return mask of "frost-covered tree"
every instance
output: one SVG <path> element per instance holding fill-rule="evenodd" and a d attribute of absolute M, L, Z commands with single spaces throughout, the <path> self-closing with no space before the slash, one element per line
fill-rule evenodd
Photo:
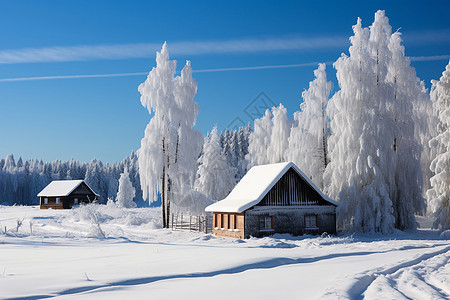
<path fill-rule="evenodd" d="M 133 201 L 135 194 L 135 188 L 133 187 L 131 182 L 129 176 L 128 170 L 125 169 L 123 173 L 121 173 L 119 180 L 117 197 L 116 198 L 116 203 L 118 207 L 131 208 L 132 208 L 136 207 L 136 203 Z"/>
<path fill-rule="evenodd" d="M 248 163 L 248 168 L 258 165 L 266 164 L 270 163 L 268 156 L 267 150 L 269 146 L 272 133 L 273 126 L 272 115 L 269 108 L 265 112 L 264 116 L 254 121 L 254 131 L 250 134 L 249 139 L 248 153 L 246 156 Z"/>
<path fill-rule="evenodd" d="M 436 150 L 437 154 L 435 159 L 432 162 L 430 168 L 435 174 L 431 179 L 431 187 L 427 192 L 427 196 L 430 207 L 435 217 L 434 227 L 443 230 L 450 230 L 450 61 L 439 81 L 432 81 L 431 98 L 433 102 L 434 111 L 438 118 L 439 122 L 437 128 L 437 135 L 430 140 L 430 147 Z"/>
<path fill-rule="evenodd" d="M 273 107 L 272 110 L 273 117 L 272 120 L 273 127 L 271 132 L 270 141 L 269 145 L 267 149 L 267 156 L 270 163 L 277 163 L 285 161 L 285 153 L 288 146 L 288 140 L 292 124 L 292 120 L 289 120 L 287 116 L 287 111 L 285 107 L 281 104 L 277 107 Z"/>
<path fill-rule="evenodd" d="M 285 161 L 286 150 L 288 146 L 288 140 L 290 131 L 293 121 L 287 117 L 287 109 L 281 104 L 277 107 L 272 107 L 272 113 L 268 108 L 266 111 L 264 116 L 254 121 L 254 131 L 250 134 L 249 139 L 248 153 L 246 156 L 248 163 L 248 168 L 258 165 L 273 163 L 277 163 Z"/>
<path fill-rule="evenodd" d="M 193 129 L 199 110 L 198 104 L 193 100 L 197 90 L 197 83 L 192 77 L 192 69 L 189 61 L 187 61 L 179 76 L 175 77 L 176 67 L 176 61 L 169 60 L 169 52 L 166 42 L 162 48 L 161 52 L 157 52 L 156 65 L 150 72 L 145 82 L 138 87 L 141 94 L 141 104 L 147 108 L 152 117 L 145 130 L 145 135 L 141 142 L 141 147 L 138 153 L 141 184 L 144 199 L 150 202 L 156 201 L 160 193 L 162 201 L 163 227 L 168 227 L 170 214 L 170 202 L 172 198 L 182 196 L 183 192 L 192 188 L 195 179 L 196 161 L 201 150 L 202 134 L 197 130 Z"/>
<path fill-rule="evenodd" d="M 318 69 L 314 71 L 315 79 L 309 85 L 309 89 L 302 93 L 303 101 L 300 106 L 300 111 L 294 113 L 294 119 L 295 123 L 290 132 L 288 149 L 286 153 L 287 160 L 294 162 L 319 188 L 323 189 L 323 173 L 328 162 L 327 154 L 328 122 L 326 112 L 327 103 L 333 86 L 331 82 L 327 81 L 326 68 L 326 64 L 320 64 Z"/>
<path fill-rule="evenodd" d="M 220 133 L 219 139 L 223 154 L 226 158 L 230 168 L 231 173 L 233 173 L 236 180 L 236 183 L 246 174 L 248 161 L 245 158 L 248 153 L 249 142 L 249 138 L 251 131 L 251 127 L 249 123 L 246 127 L 241 127 L 237 130 L 230 130 L 226 129 Z"/>
<path fill-rule="evenodd" d="M 389 176 L 389 165 L 396 164 L 390 149 L 394 137 L 390 130 L 388 114 L 386 110 L 386 100 L 383 88 L 380 84 L 380 76 L 386 72 L 386 65 L 379 65 L 385 58 L 384 50 L 388 47 L 385 43 L 381 45 L 375 58 L 369 44 L 376 44 L 379 37 L 374 35 L 381 33 L 377 29 L 371 37 L 369 29 L 362 27 L 361 19 L 358 18 L 357 24 L 353 26 L 354 36 L 351 37 L 350 56 L 343 54 L 335 63 L 340 90 L 335 94 L 329 104 L 330 114 L 333 118 L 330 124 L 332 134 L 329 140 L 329 150 L 330 161 L 324 173 L 324 185 L 328 194 L 332 197 L 340 201 L 338 221 L 341 228 L 367 232 L 391 232 L 394 226 L 392 202 L 389 196 L 389 185 L 385 178 Z"/>
<path fill-rule="evenodd" d="M 237 170 L 238 168 L 237 177 L 236 175 L 237 182 L 247 173 L 248 167 L 248 162 L 245 157 L 248 153 L 249 141 L 249 137 L 252 129 L 250 124 L 247 125 L 247 126 L 239 128 L 238 134 L 239 156 Z"/>
<path fill-rule="evenodd" d="M 216 125 L 205 139 L 202 154 L 198 161 L 199 165 L 195 185 L 196 190 L 202 193 L 211 200 L 221 200 L 227 196 L 235 185 L 235 179 L 225 156 L 223 155 L 219 137 Z"/>
<path fill-rule="evenodd" d="M 329 149 L 331 160 L 325 171 L 324 180 L 329 194 L 342 202 L 339 220 L 341 226 L 358 231 L 379 231 L 385 233 L 391 232 L 394 227 L 401 229 L 415 228 L 414 211 L 423 213 L 424 207 L 422 192 L 422 174 L 420 165 L 421 149 L 416 139 L 415 126 L 423 116 L 414 117 L 414 106 L 424 98 L 424 90 L 404 52 L 399 32 L 392 34 L 388 19 L 383 11 L 378 11 L 370 29 L 362 27 L 360 18 L 354 28 L 355 35 L 351 38 L 350 56 L 343 55 L 335 64 L 340 90 L 332 99 L 330 109 L 332 135 L 329 141 Z"/>
<path fill-rule="evenodd" d="M 391 193 L 396 221 L 396 227 L 402 229 L 415 227 L 415 219 L 412 213 L 424 214 L 426 209 L 423 193 L 423 180 L 421 162 L 422 149 L 416 138 L 427 137 L 428 125 L 426 120 L 429 116 L 426 111 L 416 110 L 417 107 L 425 108 L 429 100 L 422 82 L 417 78 L 415 70 L 410 64 L 409 58 L 405 56 L 405 52 L 400 33 L 396 32 L 389 37 L 387 72 L 385 81 L 393 86 L 393 100 L 390 108 L 395 129 L 395 134 L 393 145 L 397 161 L 395 176 L 395 193 Z M 389 27 L 387 17 L 383 17 Z"/>
<path fill-rule="evenodd" d="M 97 159 L 93 159 L 86 168 L 85 179 L 86 183 L 98 194 L 100 195 L 99 200 L 98 198 L 99 203 L 106 204 L 108 197 L 108 192 L 106 180 L 106 176 L 104 174 L 104 170 L 103 165 L 101 161 Z M 59 180 L 59 175 L 58 178 Z M 94 199 L 89 199 L 92 200 Z"/>

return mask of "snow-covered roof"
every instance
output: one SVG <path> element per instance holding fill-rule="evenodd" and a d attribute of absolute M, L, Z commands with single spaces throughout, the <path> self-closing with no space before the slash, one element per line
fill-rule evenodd
<path fill-rule="evenodd" d="M 37 196 L 40 197 L 63 197 L 67 196 L 75 190 L 80 184 L 84 182 L 83 180 L 56 180 L 49 183 Z M 89 186 L 85 183 L 88 188 L 96 195 L 98 196 Z"/>
<path fill-rule="evenodd" d="M 317 191 L 322 198 L 332 204 L 337 206 L 338 204 L 323 194 L 309 178 L 292 162 L 283 162 L 285 163 L 280 163 L 256 166 L 252 167 L 226 198 L 211 205 L 205 208 L 205 212 L 233 212 L 240 213 L 259 203 L 270 190 L 291 167 L 316 191 Z"/>

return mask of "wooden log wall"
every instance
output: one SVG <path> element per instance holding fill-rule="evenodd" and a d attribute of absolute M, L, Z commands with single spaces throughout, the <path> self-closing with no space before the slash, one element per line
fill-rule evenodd
<path fill-rule="evenodd" d="M 316 190 L 309 185 L 295 170 L 290 168 L 272 188 L 257 206 L 299 206 L 322 205 L 329 205 L 320 195 Z"/>

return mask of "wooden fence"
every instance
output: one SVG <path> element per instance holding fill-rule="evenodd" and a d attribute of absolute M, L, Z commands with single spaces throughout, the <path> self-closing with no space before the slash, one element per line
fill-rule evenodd
<path fill-rule="evenodd" d="M 212 215 L 193 215 L 185 214 L 179 213 L 181 214 L 171 214 L 171 226 L 172 230 L 184 230 L 201 232 L 208 233 L 212 233 L 213 218 Z"/>

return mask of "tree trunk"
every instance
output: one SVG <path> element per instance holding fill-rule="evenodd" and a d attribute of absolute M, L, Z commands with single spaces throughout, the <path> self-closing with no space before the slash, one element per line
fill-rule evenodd
<path fill-rule="evenodd" d="M 163 213 L 163 228 L 169 228 L 170 210 L 170 198 L 171 182 L 169 173 L 170 167 L 170 158 L 168 149 L 167 148 L 167 153 L 166 158 L 167 156 L 166 162 L 165 169 L 166 167 L 165 178 L 167 192 L 166 190 L 165 195 L 165 199 L 163 207 L 164 212 Z"/>
<path fill-rule="evenodd" d="M 162 219 L 163 225 L 162 223 L 163 228 L 166 228 L 166 218 L 165 214 L 166 198 L 165 188 L 166 174 L 166 165 L 164 164 L 163 168 L 162 177 L 162 181 L 161 198 L 162 218 Z M 163 137 L 162 144 L 162 150 L 164 156 L 165 154 L 165 142 Z"/>

